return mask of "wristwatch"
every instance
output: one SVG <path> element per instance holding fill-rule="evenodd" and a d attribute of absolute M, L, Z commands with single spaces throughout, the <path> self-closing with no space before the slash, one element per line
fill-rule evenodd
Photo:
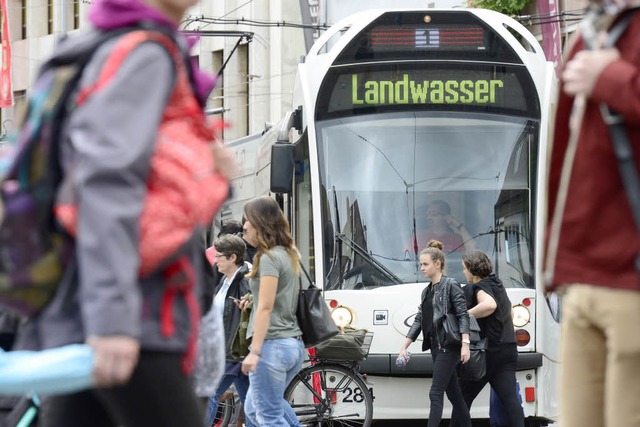
<path fill-rule="evenodd" d="M 465 344 L 469 344 L 471 343 L 469 339 L 462 339 L 461 342 Z"/>

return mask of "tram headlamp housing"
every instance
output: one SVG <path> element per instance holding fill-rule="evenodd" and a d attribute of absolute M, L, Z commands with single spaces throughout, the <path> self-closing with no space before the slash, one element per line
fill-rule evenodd
<path fill-rule="evenodd" d="M 344 327 L 349 326 L 352 322 L 354 317 L 352 311 L 348 308 L 344 306 L 338 306 L 331 311 L 331 316 L 334 321 L 338 327 Z"/>
<path fill-rule="evenodd" d="M 523 327 L 530 322 L 531 315 L 529 309 L 523 305 L 517 305 L 512 308 L 512 320 L 515 327 Z"/>

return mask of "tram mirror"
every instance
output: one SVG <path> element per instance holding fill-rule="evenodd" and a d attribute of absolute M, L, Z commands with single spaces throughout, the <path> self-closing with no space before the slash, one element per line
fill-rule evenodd
<path fill-rule="evenodd" d="M 294 146 L 288 143 L 275 143 L 271 149 L 271 163 L 270 186 L 270 191 L 276 193 L 290 193 L 292 189 L 292 185 L 294 168 Z"/>
<path fill-rule="evenodd" d="M 324 237 L 325 253 L 326 253 L 325 257 L 333 256 L 333 253 L 335 249 L 335 245 L 334 228 L 332 221 L 327 221 L 324 225 Z"/>

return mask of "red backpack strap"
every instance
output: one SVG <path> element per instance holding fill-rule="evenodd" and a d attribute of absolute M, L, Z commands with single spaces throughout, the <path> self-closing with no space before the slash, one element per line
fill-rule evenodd
<path fill-rule="evenodd" d="M 185 65 L 182 54 L 175 41 L 168 36 L 157 31 L 147 30 L 138 30 L 125 35 L 117 42 L 115 47 L 102 68 L 98 78 L 92 85 L 79 91 L 76 101 L 77 105 L 82 105 L 93 94 L 109 84 L 114 77 L 124 61 L 131 51 L 141 44 L 150 41 L 161 44 L 170 54 L 176 67 L 177 75 L 186 73 Z"/>

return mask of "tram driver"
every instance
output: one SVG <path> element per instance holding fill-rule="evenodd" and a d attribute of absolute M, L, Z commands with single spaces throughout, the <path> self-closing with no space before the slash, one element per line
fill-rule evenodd
<path fill-rule="evenodd" d="M 417 239 L 418 250 L 423 249 L 430 240 L 437 240 L 441 242 L 448 252 L 465 252 L 475 249 L 473 238 L 463 223 L 452 215 L 452 211 L 450 205 L 444 200 L 439 199 L 429 202 L 426 210 L 427 228 L 417 232 Z"/>

